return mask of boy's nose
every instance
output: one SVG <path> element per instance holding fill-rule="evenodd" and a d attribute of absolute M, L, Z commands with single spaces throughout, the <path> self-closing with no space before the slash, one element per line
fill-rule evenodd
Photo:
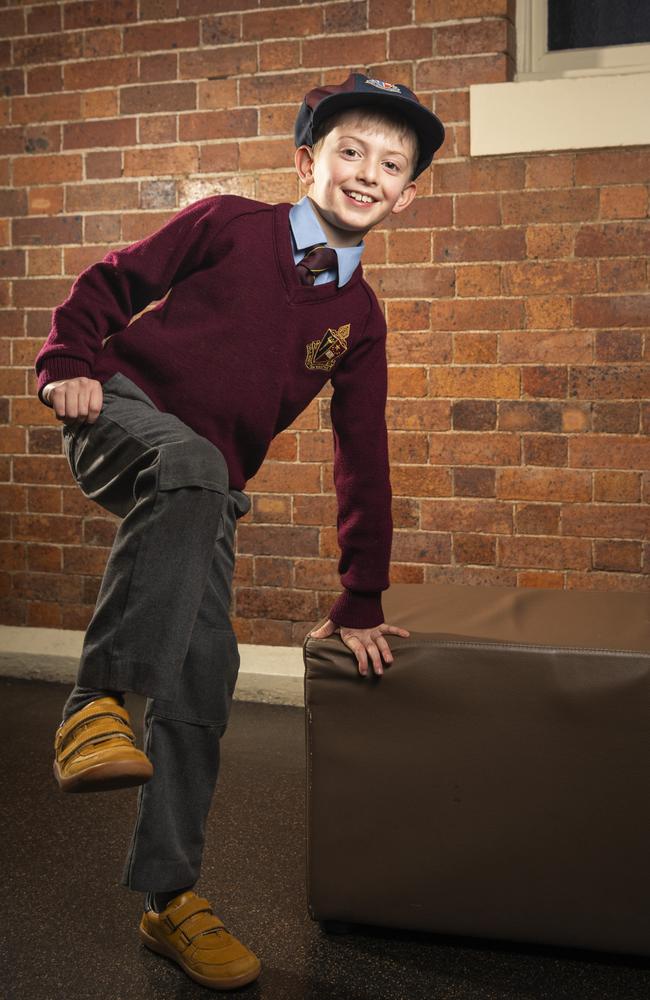
<path fill-rule="evenodd" d="M 366 184 L 375 185 L 377 180 L 378 166 L 368 159 L 367 159 L 360 163 L 357 173 L 358 179 L 366 182 Z"/>

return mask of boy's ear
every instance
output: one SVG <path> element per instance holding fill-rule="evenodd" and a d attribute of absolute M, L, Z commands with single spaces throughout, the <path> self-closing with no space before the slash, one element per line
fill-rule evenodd
<path fill-rule="evenodd" d="M 403 211 L 411 204 L 415 197 L 417 189 L 415 181 L 410 181 L 405 187 L 399 196 L 392 210 L 392 214 L 397 214 Z"/>
<path fill-rule="evenodd" d="M 313 183 L 313 169 L 314 159 L 312 146 L 302 145 L 296 149 L 294 160 L 296 169 L 300 179 L 303 183 L 309 186 Z"/>

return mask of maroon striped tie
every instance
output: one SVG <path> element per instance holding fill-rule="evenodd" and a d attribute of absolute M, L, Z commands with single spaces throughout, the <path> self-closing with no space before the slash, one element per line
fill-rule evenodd
<path fill-rule="evenodd" d="M 323 245 L 319 245 L 310 250 L 300 262 L 296 266 L 301 282 L 306 285 L 313 285 L 317 274 L 329 269 L 335 269 L 337 265 L 337 257 L 334 250 Z"/>

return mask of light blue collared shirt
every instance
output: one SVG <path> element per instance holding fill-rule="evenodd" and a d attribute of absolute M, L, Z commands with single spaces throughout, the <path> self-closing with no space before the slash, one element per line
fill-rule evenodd
<path fill-rule="evenodd" d="M 289 213 L 294 259 L 296 264 L 304 257 L 307 249 L 317 244 L 327 244 L 327 239 L 309 198 L 306 194 L 302 199 L 292 206 Z M 338 266 L 338 288 L 347 283 L 358 265 L 365 246 L 363 239 L 360 244 L 352 247 L 333 247 L 337 256 Z M 335 280 L 337 276 L 333 268 L 316 275 L 314 284 L 320 284 Z"/>

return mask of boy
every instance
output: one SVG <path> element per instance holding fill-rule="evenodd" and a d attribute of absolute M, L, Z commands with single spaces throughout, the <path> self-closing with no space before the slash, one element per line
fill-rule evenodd
<path fill-rule="evenodd" d="M 259 959 L 225 928 L 206 900 L 191 891 L 199 876 L 206 818 L 219 771 L 219 741 L 226 728 L 239 665 L 237 645 L 229 617 L 236 523 L 252 506 L 243 489 L 262 464 L 272 438 L 292 423 L 330 378 L 341 581 L 345 588 L 314 637 L 337 632 L 357 657 L 359 673 L 368 675 L 368 655 L 377 674 L 393 659 L 384 634 L 410 634 L 383 621 L 380 592 L 387 588 L 392 528 L 386 423 L 386 327 L 378 302 L 362 275 L 363 238 L 372 227 L 408 207 L 416 193 L 414 179 L 428 166 L 444 138 L 443 126 L 407 88 L 353 73 L 340 85 L 315 88 L 305 96 L 295 125 L 295 168 L 309 192 L 297 205 L 270 205 L 237 196 L 210 196 L 182 210 L 152 236 L 104 258 L 79 275 L 67 300 L 54 310 L 52 331 L 35 360 L 39 395 L 63 423 L 64 447 L 73 476 L 85 494 L 121 517 L 83 649 L 78 676 L 55 737 L 54 773 L 63 791 L 80 792 L 139 785 L 137 818 L 121 884 L 147 894 L 139 933 L 146 946 L 174 960 L 194 980 L 213 989 L 229 989 L 253 981 L 262 969 Z M 125 690 L 146 695 L 144 752 L 137 749 L 123 697 Z"/>

